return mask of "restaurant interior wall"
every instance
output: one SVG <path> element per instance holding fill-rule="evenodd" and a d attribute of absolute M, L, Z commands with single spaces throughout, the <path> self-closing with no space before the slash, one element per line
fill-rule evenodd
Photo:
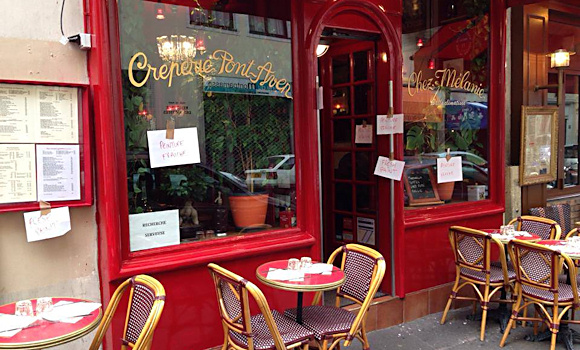
<path fill-rule="evenodd" d="M 68 296 L 100 301 L 100 290 L 97 263 L 97 230 L 94 206 L 70 208 L 72 230 L 63 236 L 47 240 L 27 243 L 22 212 L 5 212 L 0 215 L 0 305 L 18 300 L 48 296 Z M 59 24 L 62 1 L 57 1 L 48 6 L 34 6 L 29 2 L 16 2 L 1 0 L 0 7 L 11 10 L 1 12 L 0 17 L 2 28 L 0 35 L 0 80 L 19 82 L 44 82 L 62 84 L 88 84 L 87 60 L 86 53 L 73 44 L 63 45 L 59 42 L 61 36 Z M 63 16 L 65 33 L 71 35 L 84 31 L 83 0 L 66 1 Z M 86 349 L 92 337 L 88 336 L 66 347 L 68 349 Z"/>

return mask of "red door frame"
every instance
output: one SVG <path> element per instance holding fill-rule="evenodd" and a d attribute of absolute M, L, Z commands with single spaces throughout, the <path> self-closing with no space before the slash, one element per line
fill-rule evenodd
<path fill-rule="evenodd" d="M 335 129 L 335 125 L 332 116 L 332 89 L 333 83 L 332 58 L 337 56 L 348 55 L 349 59 L 349 82 L 341 85 L 349 88 L 349 101 L 350 111 L 344 120 L 353 121 L 362 120 L 374 120 L 368 124 L 375 125 L 376 106 L 377 102 L 376 87 L 377 83 L 376 68 L 376 43 L 372 41 L 345 41 L 332 46 L 320 60 L 322 73 L 322 85 L 324 89 L 324 108 L 321 117 L 321 146 L 323 159 L 321 161 L 323 197 L 323 224 L 325 228 L 334 228 L 330 230 L 324 230 L 323 235 L 325 255 L 328 255 L 341 244 L 351 242 L 346 240 L 337 241 L 335 237 L 336 232 L 334 217 L 335 213 L 335 204 L 336 196 L 333 185 L 342 181 L 335 182 L 336 178 L 333 170 L 335 146 L 333 142 Z M 387 238 L 384 227 L 388 227 L 388 216 L 380 215 L 379 192 L 377 178 L 372 175 L 371 163 L 376 159 L 377 144 L 385 139 L 374 136 L 372 146 L 363 147 L 354 144 L 355 130 L 351 125 L 351 146 L 347 147 L 351 157 L 351 175 L 356 175 L 356 152 L 364 152 L 370 154 L 368 169 L 369 180 L 364 180 L 364 184 L 374 188 L 374 200 L 376 207 L 374 216 L 376 233 L 375 238 L 375 247 L 379 238 L 379 232 Z M 354 94 L 351 90 L 351 86 L 360 84 L 367 85 L 372 83 L 372 93 L 369 99 L 370 107 L 366 114 L 357 115 L 354 111 L 356 102 Z M 354 66 L 351 62 L 351 53 L 363 51 L 371 53 L 367 56 L 367 80 L 354 82 L 350 77 L 354 76 Z M 359 185 L 361 180 L 352 177 L 348 179 L 340 179 L 350 181 L 351 186 Z M 352 199 L 353 217 L 358 212 L 356 203 L 357 199 L 354 195 Z M 355 238 L 357 234 L 355 220 L 353 220 L 351 231 Z M 356 237 L 353 242 L 359 242 Z"/>

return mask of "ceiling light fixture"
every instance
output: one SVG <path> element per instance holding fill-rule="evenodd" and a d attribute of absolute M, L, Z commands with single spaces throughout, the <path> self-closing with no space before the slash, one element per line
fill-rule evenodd
<path fill-rule="evenodd" d="M 165 12 L 165 6 L 161 3 L 156 3 L 155 6 L 156 19 L 161 20 L 165 19 L 164 10 Z"/>
<path fill-rule="evenodd" d="M 166 61 L 177 62 L 188 60 L 193 60 L 195 57 L 197 52 L 196 45 L 196 40 L 193 36 L 177 35 L 168 36 L 161 36 L 156 38 L 157 40 L 158 53 L 162 60 Z"/>

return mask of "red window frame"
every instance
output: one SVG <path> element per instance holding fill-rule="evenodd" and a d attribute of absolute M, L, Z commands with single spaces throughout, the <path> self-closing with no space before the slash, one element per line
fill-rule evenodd
<path fill-rule="evenodd" d="M 295 154 L 297 174 L 297 227 L 254 233 L 236 237 L 230 237 L 133 252 L 129 251 L 128 196 L 126 174 L 126 160 L 123 121 L 123 104 L 121 82 L 121 64 L 118 9 L 115 2 L 89 2 L 95 44 L 89 53 L 89 69 L 91 97 L 94 109 L 96 142 L 101 146 L 95 150 L 97 174 L 97 218 L 101 236 L 99 240 L 101 267 L 106 269 L 106 279 L 113 280 L 130 276 L 139 273 L 151 273 L 189 266 L 198 266 L 213 261 L 227 260 L 257 254 L 312 247 L 312 258 L 318 259 L 319 243 L 314 237 L 320 230 L 320 217 L 307 214 L 319 212 L 319 201 L 316 183 L 317 165 L 301 159 L 311 158 L 310 136 L 303 141 L 295 140 Z M 313 125 L 301 122 L 299 110 L 295 107 L 294 112 L 295 135 L 307 133 Z M 302 54 L 292 43 L 293 80 L 297 81 L 299 59 Z M 305 97 L 294 95 L 295 106 Z M 297 22 L 292 14 L 292 23 Z"/>
<path fill-rule="evenodd" d="M 56 82 L 13 80 L 0 80 L 0 83 L 7 84 L 33 85 L 67 87 L 79 88 L 79 133 L 80 167 L 80 185 L 81 197 L 79 200 L 57 201 L 50 202 L 51 207 L 55 208 L 68 206 L 69 207 L 79 207 L 92 205 L 93 201 L 93 192 L 91 148 L 91 137 L 92 133 L 89 112 L 89 90 L 87 84 L 79 84 Z M 30 211 L 39 209 L 39 201 L 32 202 L 24 202 L 0 204 L 0 213 L 14 211 Z M 38 145 L 44 143 L 34 143 Z"/>

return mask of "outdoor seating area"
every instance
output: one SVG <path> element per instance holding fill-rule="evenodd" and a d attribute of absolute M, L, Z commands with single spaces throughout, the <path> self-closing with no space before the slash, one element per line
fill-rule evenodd
<path fill-rule="evenodd" d="M 245 349 L 250 350 L 273 349 L 300 349 L 307 350 L 312 343 L 319 349 L 327 350 L 340 348 L 340 343 L 347 348 L 355 338 L 360 341 L 364 349 L 371 349 L 365 329 L 365 320 L 368 308 L 383 278 L 385 271 L 385 261 L 381 254 L 370 248 L 355 244 L 347 244 L 334 251 L 327 263 L 313 263 L 308 258 L 273 261 L 259 266 L 256 271 L 257 278 L 267 286 L 297 293 L 297 307 L 285 310 L 282 314 L 275 310 L 271 310 L 263 293 L 256 285 L 242 277 L 216 264 L 210 263 L 208 266 L 214 282 L 218 301 L 218 308 L 224 331 L 224 340 L 223 349 Z M 334 306 L 320 304 L 323 291 L 336 289 L 336 302 Z M 348 299 L 362 306 L 356 314 L 340 307 L 340 298 Z M 303 307 L 303 292 L 316 292 L 312 305 Z M 260 312 L 251 316 L 250 297 L 256 302 Z"/>
<path fill-rule="evenodd" d="M 568 324 L 580 324 L 575 318 L 575 312 L 580 306 L 578 290 L 577 269 L 580 252 L 580 241 L 577 237 L 578 227 L 563 232 L 559 223 L 568 220 L 567 228 L 570 228 L 570 216 L 551 214 L 543 217 L 528 215 L 515 218 L 506 225 L 499 228 L 477 229 L 458 226 L 452 226 L 448 232 L 456 267 L 456 277 L 445 309 L 441 318 L 441 324 L 445 323 L 447 315 L 454 300 L 467 300 L 473 302 L 472 314 L 475 315 L 478 302 L 482 312 L 479 340 L 484 341 L 490 303 L 500 303 L 499 309 L 494 310 L 500 321 L 500 330 L 503 334 L 499 346 L 503 347 L 509 340 L 511 331 L 520 325 L 524 327 L 528 324 L 534 325 L 526 339 L 536 341 L 551 339 L 550 350 L 554 349 L 557 341 L 563 342 L 567 349 L 573 349 L 574 331 L 569 328 Z M 552 208 L 542 208 L 542 213 L 565 213 L 565 208 L 560 207 Z M 472 290 L 474 296 L 467 296 L 459 291 L 466 287 Z M 497 250 L 498 260 L 492 262 L 494 246 Z M 512 311 L 507 310 L 509 304 Z"/>

